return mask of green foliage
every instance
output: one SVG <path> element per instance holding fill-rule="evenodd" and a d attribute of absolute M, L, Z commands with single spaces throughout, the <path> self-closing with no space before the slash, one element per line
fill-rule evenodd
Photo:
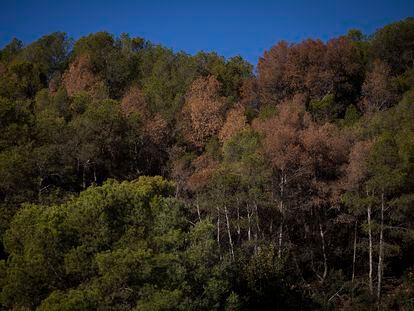
<path fill-rule="evenodd" d="M 414 69 L 412 69 L 404 72 L 404 73 L 397 77 L 395 82 L 401 93 L 404 93 L 414 88 Z"/>
<path fill-rule="evenodd" d="M 220 285 L 220 290 L 211 288 L 212 284 L 221 284 L 219 271 L 214 273 L 219 258 L 215 255 L 214 242 L 211 232 L 212 226 L 205 221 L 190 229 L 185 219 L 183 205 L 171 197 L 175 185 L 159 177 L 142 177 L 135 181 L 122 183 L 111 180 L 99 187 L 90 187 L 79 196 L 61 205 L 43 206 L 27 205 L 16 214 L 5 236 L 5 248 L 10 255 L 3 268 L 1 300 L 4 306 L 32 308 L 39 305 L 41 310 L 68 309 L 84 310 L 108 308 L 120 310 L 134 308 L 149 310 L 168 310 L 191 305 L 206 309 L 225 298 L 227 288 Z M 203 298 L 203 290 L 208 299 Z"/>
<path fill-rule="evenodd" d="M 372 40 L 371 48 L 371 52 L 375 57 L 380 59 L 391 65 L 394 71 L 399 74 L 413 67 L 413 54 L 414 52 L 412 44 L 414 37 L 414 18 L 410 17 L 403 20 L 387 25 L 376 32 Z"/>
<path fill-rule="evenodd" d="M 413 18 L 385 26 L 369 37 L 354 29 L 346 35 L 326 42 L 310 40 L 291 45 L 283 41 L 266 53 L 259 63 L 258 77 L 253 76 L 253 66 L 239 56 L 227 59 L 213 52 L 190 55 L 123 34 L 117 37 L 103 31 L 73 41 L 63 32 L 51 33 L 28 45 L 14 39 L 0 51 L 0 237 L 0 308 L 16 310 L 296 310 L 371 309 L 412 309 L 414 226 L 414 127 Z M 214 92 L 220 103 L 220 108 L 207 123 L 218 121 L 212 137 L 199 149 L 184 139 L 188 117 L 183 106 L 190 95 L 193 82 L 206 76 L 219 83 Z M 382 111 L 365 111 L 367 86 L 362 81 L 371 74 L 373 96 L 381 103 L 382 88 L 392 88 L 392 107 Z M 232 136 L 220 142 L 222 121 L 234 110 L 244 111 L 243 130 L 227 121 Z M 372 242 L 374 288 L 378 285 L 378 276 L 383 276 L 381 299 L 370 293 L 368 282 L 369 234 Z M 199 93 L 193 109 L 204 116 L 211 112 L 199 107 L 209 107 L 209 97 Z M 392 68 L 384 83 L 384 72 L 372 73 L 371 65 L 379 60 Z M 383 274 L 377 272 L 380 254 L 383 260 Z M 132 86 L 138 96 L 127 98 Z M 158 175 L 177 179 L 170 182 Z M 384 207 L 383 224 L 381 214 L 382 202 Z"/>
<path fill-rule="evenodd" d="M 346 126 L 351 126 L 355 124 L 359 119 L 362 116 L 354 105 L 349 105 L 346 110 L 345 113 L 344 119 L 343 120 L 343 124 Z"/>
<path fill-rule="evenodd" d="M 29 62 L 37 64 L 41 67 L 43 71 L 49 79 L 55 71 L 62 71 L 66 67 L 72 44 L 72 40 L 68 38 L 66 34 L 62 32 L 56 32 L 44 36 L 24 48 L 19 56 L 19 58 L 23 59 Z"/>
<path fill-rule="evenodd" d="M 277 107 L 276 106 L 272 106 L 268 105 L 269 106 L 265 106 L 261 109 L 260 110 L 258 117 L 259 119 L 264 120 L 268 119 L 272 117 L 278 113 Z"/>
<path fill-rule="evenodd" d="M 0 52 L 0 58 L 1 62 L 6 63 L 8 63 L 22 50 L 23 46 L 23 42 L 17 39 L 18 38 L 13 38 Z"/>
<path fill-rule="evenodd" d="M 309 108 L 311 112 L 315 119 L 321 121 L 325 122 L 327 121 L 331 121 L 336 118 L 337 114 L 337 109 L 335 101 L 335 98 L 333 94 L 327 94 L 320 100 L 312 100 L 310 103 Z"/>

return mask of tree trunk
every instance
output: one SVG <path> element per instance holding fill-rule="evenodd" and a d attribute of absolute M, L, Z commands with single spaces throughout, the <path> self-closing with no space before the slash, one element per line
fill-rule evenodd
<path fill-rule="evenodd" d="M 246 207 L 247 209 L 248 225 L 248 240 L 250 243 L 251 239 L 251 220 L 249 208 L 247 203 Z"/>
<path fill-rule="evenodd" d="M 255 216 L 256 220 L 257 233 L 258 235 L 261 231 L 259 223 L 259 221 L 258 208 L 256 202 L 253 203 L 253 204 L 255 208 L 256 218 Z"/>
<path fill-rule="evenodd" d="M 82 179 L 82 187 L 84 191 L 86 188 L 86 174 L 85 170 L 86 162 L 83 166 Z"/>
<path fill-rule="evenodd" d="M 176 182 L 175 196 L 176 200 L 179 196 L 179 181 Z"/>
<path fill-rule="evenodd" d="M 358 222 L 356 219 L 355 223 L 354 234 L 353 253 L 352 271 L 352 283 L 354 282 L 355 274 L 355 270 L 356 256 L 357 238 L 357 230 Z"/>
<path fill-rule="evenodd" d="M 43 178 L 41 177 L 39 177 L 38 192 L 38 201 L 41 202 L 42 190 Z"/>
<path fill-rule="evenodd" d="M 229 237 L 230 250 L 233 261 L 234 261 L 235 257 L 234 254 L 233 243 L 231 233 L 229 220 L 228 215 L 227 208 L 228 207 L 224 206 L 225 216 L 227 225 L 228 239 Z"/>
<path fill-rule="evenodd" d="M 269 227 L 269 233 L 272 238 L 273 232 L 273 220 L 271 217 Z"/>
<path fill-rule="evenodd" d="M 96 185 L 97 182 L 96 167 L 95 163 L 94 162 L 93 165 L 94 182 Z"/>
<path fill-rule="evenodd" d="M 217 209 L 217 225 L 216 223 L 217 229 L 217 240 L 218 248 L 220 248 L 220 211 L 218 206 Z"/>
<path fill-rule="evenodd" d="M 238 241 L 240 242 L 241 231 L 240 222 L 240 208 L 238 204 L 237 206 L 237 227 Z"/>
<path fill-rule="evenodd" d="M 381 195 L 381 213 L 380 234 L 379 248 L 378 261 L 378 270 L 377 274 L 378 278 L 377 291 L 377 297 L 379 303 L 381 296 L 381 284 L 382 280 L 383 260 L 383 247 L 384 249 L 383 234 L 384 214 L 384 192 L 382 192 Z"/>
<path fill-rule="evenodd" d="M 322 225 L 323 224 L 319 223 L 319 228 L 322 244 L 322 248 L 324 264 L 324 271 L 322 276 L 322 280 L 325 280 L 326 276 L 327 276 L 328 268 L 326 252 L 325 243 L 325 239 L 323 230 Z"/>
<path fill-rule="evenodd" d="M 371 219 L 371 206 L 369 203 L 367 210 L 368 233 L 369 243 L 369 290 L 372 296 L 373 292 L 373 281 L 372 277 L 373 269 L 373 263 L 372 252 L 373 254 L 372 245 L 372 238 Z"/>
<path fill-rule="evenodd" d="M 279 210 L 281 217 L 281 219 L 279 227 L 278 248 L 278 258 L 280 259 L 282 254 L 283 234 L 283 225 L 284 221 L 283 217 L 284 209 L 283 201 L 284 189 L 284 185 L 286 182 L 286 175 L 285 175 L 282 170 L 280 185 L 279 184 L 280 190 L 280 195 Z"/>
<path fill-rule="evenodd" d="M 196 205 L 197 211 L 199 222 L 201 222 L 201 216 L 198 197 L 197 195 L 196 201 Z"/>
<path fill-rule="evenodd" d="M 279 260 L 281 258 L 282 250 L 283 233 L 283 219 L 279 226 L 279 230 L 278 245 L 278 256 Z"/>

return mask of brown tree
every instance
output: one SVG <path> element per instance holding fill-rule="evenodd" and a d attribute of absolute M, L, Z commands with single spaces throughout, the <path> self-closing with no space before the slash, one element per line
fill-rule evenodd
<path fill-rule="evenodd" d="M 210 76 L 206 78 L 199 78 L 193 82 L 187 94 L 185 103 L 182 111 L 184 124 L 183 134 L 188 141 L 199 147 L 203 147 L 211 136 L 217 135 L 222 126 L 224 121 L 225 101 L 219 94 L 220 84 L 214 76 Z"/>
<path fill-rule="evenodd" d="M 168 130 L 168 124 L 166 120 L 159 114 L 155 114 L 155 115 L 151 117 L 144 120 L 144 127 L 143 129 L 144 137 L 149 139 L 149 141 L 156 145 L 160 146 L 165 144 L 168 140 L 167 139 L 169 131 Z"/>
<path fill-rule="evenodd" d="M 345 164 L 347 163 L 349 151 L 349 142 L 347 138 L 339 132 L 335 125 L 328 123 L 321 126 L 315 123 L 311 123 L 301 134 L 301 142 L 304 154 L 302 167 L 306 167 L 307 175 L 302 178 L 307 177 L 306 183 L 307 193 L 306 203 L 303 205 L 314 218 L 313 227 L 318 229 L 320 238 L 320 248 L 322 252 L 323 268 L 322 276 L 314 270 L 322 283 L 325 279 L 328 272 L 328 246 L 326 233 L 329 229 L 329 218 L 327 214 L 328 210 L 339 205 L 339 201 L 341 193 L 340 183 L 343 177 Z"/>
<path fill-rule="evenodd" d="M 362 92 L 363 98 L 361 104 L 361 109 L 365 112 L 370 113 L 383 110 L 393 105 L 398 99 L 394 88 L 391 82 L 391 69 L 386 63 L 376 60 L 373 65 L 372 70 L 368 73 L 366 78 L 362 87 Z"/>
<path fill-rule="evenodd" d="M 247 126 L 247 119 L 245 115 L 245 109 L 241 106 L 236 106 L 227 113 L 226 119 L 223 126 L 220 131 L 218 136 L 220 141 L 223 143 L 229 139 L 235 134 L 243 129 Z"/>
<path fill-rule="evenodd" d="M 289 89 L 285 79 L 286 64 L 288 59 L 289 45 L 286 41 L 282 41 L 272 47 L 269 51 L 265 51 L 264 55 L 259 59 L 258 66 L 258 84 L 261 104 L 268 105 L 277 103 L 282 99 L 289 95 Z"/>
<path fill-rule="evenodd" d="M 331 93 L 340 99 L 345 96 L 352 97 L 358 92 L 358 83 L 362 68 L 356 48 L 348 38 L 344 37 L 331 40 L 325 45 L 321 40 L 313 40 L 309 39 L 297 44 L 288 45 L 286 42 L 281 42 L 267 51 L 259 61 L 258 66 L 258 83 L 260 94 L 261 104 L 276 104 L 287 98 L 291 98 L 296 94 L 305 94 L 308 100 L 319 100 L 326 95 Z"/>
<path fill-rule="evenodd" d="M 306 171 L 306 166 L 301 166 L 301 158 L 303 155 L 300 139 L 301 132 L 307 125 L 310 121 L 310 117 L 305 111 L 302 97 L 296 96 L 295 100 L 291 102 L 287 102 L 279 106 L 278 114 L 264 121 L 256 120 L 252 126 L 264 134 L 264 152 L 272 166 L 274 178 L 274 185 L 272 190 L 274 198 L 277 204 L 277 208 L 280 218 L 279 222 L 278 241 L 278 257 L 281 257 L 282 253 L 284 236 L 284 229 L 286 214 L 286 206 L 293 206 L 292 202 L 287 201 L 292 197 L 292 192 L 296 182 Z M 273 228 L 273 219 L 269 225 Z"/>
<path fill-rule="evenodd" d="M 105 84 L 94 72 L 92 63 L 90 57 L 87 55 L 80 55 L 72 62 L 67 70 L 63 76 L 62 82 L 69 96 L 72 96 L 78 93 L 82 92 L 86 92 L 95 98 L 99 98 L 101 99 L 107 97 L 107 90 Z"/>
<path fill-rule="evenodd" d="M 277 204 L 278 223 L 279 227 L 277 236 L 278 254 L 279 258 L 287 247 L 286 241 L 293 232 L 298 233 L 292 228 L 300 222 L 305 231 L 296 242 L 303 245 L 306 250 L 312 242 L 320 246 L 322 272 L 318 272 L 318 266 L 312 268 L 321 281 L 325 281 L 328 271 L 328 246 L 326 234 L 328 229 L 326 210 L 338 203 L 340 191 L 339 183 L 342 179 L 343 167 L 347 160 L 349 145 L 348 141 L 334 125 L 328 123 L 321 126 L 311 120 L 310 115 L 305 111 L 304 100 L 303 96 L 296 96 L 293 101 L 286 102 L 278 106 L 278 114 L 264 121 L 256 120 L 253 125 L 264 134 L 264 151 L 271 164 L 273 171 L 273 187 L 274 198 Z M 294 242 L 290 239 L 290 244 Z"/>
<path fill-rule="evenodd" d="M 126 116 L 130 115 L 132 113 L 137 113 L 143 117 L 145 117 L 149 114 L 145 98 L 142 92 L 137 86 L 133 86 L 128 90 L 124 96 L 121 101 L 121 109 L 122 113 Z"/>
<path fill-rule="evenodd" d="M 259 99 L 258 86 L 256 78 L 252 78 L 248 79 L 244 79 L 242 84 L 240 88 L 240 98 L 241 96 L 240 103 L 241 105 L 247 108 L 254 109 L 258 109 Z"/>

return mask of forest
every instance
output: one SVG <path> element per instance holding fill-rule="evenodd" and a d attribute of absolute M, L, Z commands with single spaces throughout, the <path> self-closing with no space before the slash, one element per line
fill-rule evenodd
<path fill-rule="evenodd" d="M 118 36 L 100 31 L 74 40 L 62 32 L 50 33 L 29 44 L 14 39 L 0 50 L 0 310 L 228 310 L 414 310 L 414 17 L 386 25 L 368 36 L 357 29 L 327 41 L 309 39 L 294 43 L 282 41 L 267 49 L 254 66 L 239 56 L 225 58 L 213 52 L 183 53 L 124 33 Z"/>

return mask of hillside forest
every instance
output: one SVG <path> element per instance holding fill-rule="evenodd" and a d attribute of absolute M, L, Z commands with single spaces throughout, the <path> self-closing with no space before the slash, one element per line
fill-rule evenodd
<path fill-rule="evenodd" d="M 240 56 L 225 58 L 213 52 L 200 52 L 194 55 L 175 51 L 142 38 L 98 32 L 74 40 L 62 32 L 48 34 L 27 45 L 15 38 L 0 51 L 0 310 L 414 310 L 414 18 L 408 18 L 385 26 L 369 36 L 356 29 L 327 41 L 309 39 L 294 43 L 282 41 L 267 49 L 254 67 Z"/>

